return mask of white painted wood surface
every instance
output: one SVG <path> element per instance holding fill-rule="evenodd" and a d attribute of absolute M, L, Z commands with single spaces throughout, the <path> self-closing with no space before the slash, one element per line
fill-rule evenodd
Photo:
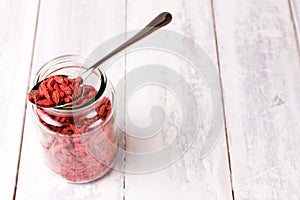
<path fill-rule="evenodd" d="M 25 107 L 26 95 L 26 90 L 30 66 L 31 56 L 34 34 L 35 21 L 37 12 L 37 2 L 33 1 L 19 1 L 18 3 L 4 0 L 0 2 L 0 22 L 1 26 L 0 37 L 0 82 L 1 86 L 0 105 L 0 122 L 0 134 L 1 138 L 0 143 L 0 157 L 1 161 L 0 174 L 0 199 L 11 199 L 13 198 L 19 154 L 19 149 L 22 133 L 23 115 Z"/>
<path fill-rule="evenodd" d="M 41 1 L 40 12 L 33 65 L 32 79 L 40 66 L 49 60 L 60 55 L 71 54 L 76 54 L 87 55 L 100 44 L 108 39 L 113 35 L 120 33 L 124 31 L 124 3 L 122 0 L 106 1 L 74 1 L 70 0 L 66 1 L 54 0 L 56 1 Z M 123 198 L 123 174 L 117 171 L 113 171 L 99 181 L 88 184 L 70 184 L 62 181 L 50 173 L 39 156 L 39 152 L 41 148 L 35 132 L 32 116 L 29 107 L 26 114 L 26 119 L 23 144 L 16 199 L 20 199 L 24 200 L 31 199 L 47 199 L 51 200 L 56 199 L 99 199 L 119 200 Z M 121 61 L 116 77 L 124 74 L 124 66 Z"/>
<path fill-rule="evenodd" d="M 233 184 L 235 199 L 284 199 L 295 200 L 300 198 L 300 172 L 299 167 L 300 161 L 299 156 L 300 105 L 299 101 L 300 95 L 300 71 L 298 51 L 288 2 L 277 0 L 247 0 L 242 2 L 234 0 L 226 1 L 214 0 L 218 43 L 220 54 L 221 73 L 223 82 L 227 124 L 229 137 Z"/>
<path fill-rule="evenodd" d="M 167 199 L 180 200 L 187 199 L 191 200 L 202 199 L 232 199 L 231 194 L 230 176 L 228 162 L 224 128 L 221 133 L 221 137 L 212 153 L 208 157 L 203 160 L 200 159 L 200 147 L 203 143 L 205 128 L 202 127 L 199 131 L 198 136 L 191 148 L 178 160 L 171 165 L 155 172 L 143 174 L 126 174 L 125 179 L 125 195 L 126 199 L 131 200 L 141 199 L 145 200 L 152 199 L 162 200 Z M 217 62 L 210 1 L 206 0 L 176 1 L 155 1 L 147 0 L 143 1 L 133 0 L 128 0 L 127 9 L 127 30 L 133 30 L 144 26 L 148 19 L 154 18 L 155 14 L 164 11 L 172 13 L 173 21 L 165 28 L 180 33 L 192 39 L 204 48 L 208 53 L 215 64 Z M 186 119 L 177 119 L 180 114 L 176 109 L 175 102 L 172 98 L 175 94 L 168 93 L 166 89 L 157 87 L 148 88 L 144 87 L 136 95 L 136 100 L 132 96 L 132 106 L 129 110 L 133 121 L 139 126 L 142 127 L 151 123 L 148 116 L 150 112 L 150 108 L 155 105 L 160 105 L 165 111 L 168 119 L 163 133 L 171 137 L 177 134 L 180 120 Z M 186 77 L 193 77 L 195 80 L 200 79 L 191 68 L 190 66 L 184 67 L 177 65 L 181 62 L 176 57 L 160 52 L 155 52 L 139 50 L 135 55 L 128 55 L 126 64 L 128 72 L 136 67 L 148 64 L 159 64 L 170 68 L 177 71 Z M 131 137 L 127 137 L 127 150 L 135 152 L 147 152 L 144 140 L 135 140 Z M 206 103 L 202 98 L 199 104 L 200 109 L 201 121 L 207 121 L 206 116 L 202 114 L 208 111 Z M 204 88 L 199 86 L 199 81 L 196 82 L 198 93 L 204 93 Z M 157 145 L 161 147 L 167 146 L 166 138 L 156 141 L 165 145 Z M 151 143 L 148 151 L 154 151 L 159 148 Z M 127 94 L 127 98 L 130 98 L 132 94 Z M 132 164 L 127 161 L 126 166 Z M 201 125 L 206 127 L 205 123 Z"/>
<path fill-rule="evenodd" d="M 86 55 L 103 42 L 122 31 L 140 28 L 159 12 L 168 11 L 172 13 L 174 18 L 168 29 L 181 33 L 194 40 L 204 48 L 215 64 L 219 61 L 224 92 L 225 113 L 229 138 L 229 145 L 234 195 L 234 199 L 300 199 L 299 144 L 300 114 L 300 74 L 299 47 L 297 48 L 296 33 L 299 41 L 300 3 L 296 0 L 284 1 L 276 0 L 247 0 L 242 2 L 235 0 L 223 1 L 219 0 L 141 1 L 134 0 L 92 1 L 83 0 L 75 1 L 68 0 L 62 1 L 41 1 L 39 21 L 33 60 L 31 79 L 42 64 L 59 55 L 76 53 Z M 232 199 L 229 167 L 225 134 L 223 129 L 221 137 L 212 153 L 203 160 L 199 159 L 199 146 L 204 138 L 199 137 L 188 152 L 180 159 L 172 165 L 154 173 L 138 175 L 128 174 L 113 171 L 99 181 L 93 183 L 80 185 L 64 183 L 53 176 L 43 164 L 39 155 L 40 148 L 33 125 L 31 114 L 27 109 L 23 142 L 17 189 L 16 199 L 103 199 L 107 200 L 138 199 Z M 0 143 L 0 158 L 7 163 L 0 168 L 0 199 L 11 199 L 13 195 L 23 120 L 23 115 L 28 76 L 30 67 L 38 5 L 38 0 L 28 3 L 3 0 L 0 4 L 0 23 L 2 28 L 0 34 L 0 80 L 3 84 L 0 109 L 2 115 L 0 127 L 2 139 Z M 133 100 L 134 106 L 128 109 L 135 122 L 142 125 L 149 123 L 147 116 L 150 107 L 155 104 L 164 105 L 168 112 L 175 108 L 174 99 L 164 88 L 153 87 L 137 93 L 137 97 Z M 131 70 L 134 66 L 153 61 L 169 65 L 152 52 L 142 51 L 132 55 L 127 55 L 126 67 L 122 58 L 113 66 L 119 66 L 121 70 L 112 69 L 107 73 L 114 83 L 124 76 L 124 72 Z M 127 138 L 127 150 L 142 149 L 147 146 L 135 145 L 133 140 Z M 213 2 L 219 59 L 217 55 L 214 34 L 213 14 L 211 8 Z M 192 80 L 196 75 L 181 68 L 177 69 Z M 200 104 L 204 114 L 209 108 L 205 101 Z M 18 80 L 18 84 L 11 83 L 12 80 Z M 205 121 L 208 115 L 201 115 Z M 21 113 L 17 117 L 14 113 Z"/>

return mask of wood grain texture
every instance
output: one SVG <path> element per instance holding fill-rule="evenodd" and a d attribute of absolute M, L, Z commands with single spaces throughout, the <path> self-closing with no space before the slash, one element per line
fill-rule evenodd
<path fill-rule="evenodd" d="M 199 136 L 194 142 L 191 148 L 178 160 L 173 164 L 153 173 L 137 174 L 126 174 L 125 181 L 125 197 L 129 200 L 142 199 L 146 200 L 151 199 L 204 199 L 232 199 L 231 193 L 230 178 L 224 129 L 222 130 L 221 137 L 212 153 L 208 157 L 203 160 L 200 159 L 200 147 L 203 142 L 203 134 L 208 125 L 204 123 L 203 127 L 199 131 Z M 173 20 L 166 28 L 180 33 L 193 40 L 205 48 L 208 54 L 216 64 L 216 57 L 210 1 L 203 0 L 199 1 L 146 1 L 128 0 L 127 11 L 127 30 L 134 30 L 142 27 L 157 14 L 163 11 L 169 11 L 173 16 Z M 128 151 L 135 152 L 144 153 L 157 150 L 167 144 L 166 139 L 174 137 L 180 126 L 180 113 L 173 94 L 169 92 L 166 88 L 159 86 L 140 87 L 136 92 L 135 97 L 128 93 L 126 98 L 130 98 L 131 103 L 128 109 L 129 115 L 137 126 L 144 127 L 151 123 L 151 118 L 149 118 L 150 108 L 157 105 L 161 106 L 166 111 L 167 117 L 165 129 L 166 138 L 162 138 L 156 140 L 147 145 L 147 142 L 129 137 L 126 138 Z M 165 52 L 158 52 L 147 50 L 141 50 L 128 55 L 126 64 L 128 73 L 137 67 L 149 64 L 158 64 L 170 67 L 180 73 L 188 79 L 193 79 L 196 87 L 196 91 L 197 95 L 204 95 L 205 87 L 199 86 L 200 79 L 199 75 L 188 66 L 179 59 Z M 206 101 L 202 101 L 198 105 L 201 109 L 200 115 L 202 120 L 207 122 L 207 117 L 204 113 L 208 111 L 208 106 Z M 126 165 L 131 165 L 129 160 Z"/>
<path fill-rule="evenodd" d="M 299 101 L 300 95 L 300 74 L 299 57 L 288 1 L 272 0 L 247 0 L 242 2 L 234 0 L 226 1 L 214 0 L 216 18 L 217 36 L 220 55 L 221 73 L 223 82 L 227 122 L 232 168 L 232 173 L 234 194 L 236 199 L 284 199 L 295 200 L 300 198 L 300 192 L 299 188 L 300 182 L 299 157 L 300 149 L 299 145 L 300 139 L 299 135 L 300 125 L 299 121 L 300 105 Z"/>
<path fill-rule="evenodd" d="M 84 0 L 76 1 L 69 0 L 65 1 L 56 0 L 54 1 L 41 1 L 40 11 L 33 66 L 31 78 L 32 79 L 42 64 L 51 59 L 58 56 L 68 54 L 76 54 L 87 55 L 93 51 L 96 47 L 109 38 L 124 31 L 124 2 L 121 0 L 116 0 L 107 2 L 101 1 L 88 1 Z M 27 112 L 20 168 L 16 199 L 79 199 L 98 199 L 121 200 L 123 197 L 123 174 L 114 170 L 100 180 L 89 184 L 73 184 L 67 183 L 55 177 L 47 168 L 43 163 L 39 153 L 42 149 L 38 141 L 30 108 L 28 108 Z M 124 66 L 121 62 L 115 76 L 123 76 L 124 70 Z"/>
<path fill-rule="evenodd" d="M 0 82 L 1 86 L 0 105 L 0 122 L 0 133 L 1 137 L 0 144 L 0 158 L 2 164 L 0 168 L 0 193 L 1 199 L 11 199 L 13 198 L 19 154 L 19 149 L 22 131 L 23 118 L 25 99 L 26 101 L 26 89 L 27 85 L 34 34 L 35 21 L 37 12 L 37 1 L 20 1 L 18 2 L 5 0 L 0 2 L 0 22 L 1 26 L 0 37 Z"/>

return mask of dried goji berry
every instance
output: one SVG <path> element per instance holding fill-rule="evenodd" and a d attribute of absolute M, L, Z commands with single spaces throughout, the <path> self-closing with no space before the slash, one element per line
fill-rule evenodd
<path fill-rule="evenodd" d="M 58 105 L 60 101 L 60 96 L 58 91 L 54 91 L 52 94 L 52 99 L 56 105 Z"/>
<path fill-rule="evenodd" d="M 63 84 L 64 78 L 61 76 L 53 76 L 55 81 L 59 84 Z"/>
<path fill-rule="evenodd" d="M 49 114 L 46 109 L 38 108 L 39 112 L 49 117 L 61 125 L 60 127 L 51 125 L 44 121 L 42 117 L 39 117 L 40 122 L 50 130 L 58 133 L 57 139 L 50 144 L 52 145 L 43 145 L 45 148 L 45 156 L 46 162 L 50 169 L 61 176 L 73 182 L 80 182 L 89 181 L 99 177 L 109 169 L 108 165 L 112 162 L 115 157 L 117 152 L 117 148 L 114 143 L 115 139 L 115 132 L 114 134 L 112 119 L 106 123 L 105 127 L 102 127 L 103 123 L 111 113 L 111 102 L 108 97 L 104 97 L 97 105 L 96 103 L 95 113 L 91 116 L 84 114 L 76 116 L 69 115 L 63 116 Z M 58 104 L 62 102 L 72 102 L 72 95 L 76 95 L 76 87 L 81 89 L 77 82 L 82 82 L 82 79 L 70 79 L 53 77 L 54 83 L 49 83 L 43 84 L 42 88 L 49 89 L 48 86 L 53 88 L 50 100 L 46 99 L 43 93 L 43 97 L 38 94 L 29 94 L 28 97 L 31 100 L 37 99 L 43 105 L 54 104 Z M 97 93 L 94 87 L 85 85 L 84 88 L 84 94 L 73 104 L 79 105 L 90 101 Z M 65 90 L 73 89 L 72 94 Z M 61 89 L 67 87 L 70 89 Z M 71 83 L 73 87 L 69 87 Z M 90 128 L 92 125 L 96 127 Z"/>
<path fill-rule="evenodd" d="M 50 100 L 46 99 L 42 99 L 44 100 L 39 100 L 35 103 L 38 105 L 46 106 L 50 106 L 54 105 L 54 102 Z"/>

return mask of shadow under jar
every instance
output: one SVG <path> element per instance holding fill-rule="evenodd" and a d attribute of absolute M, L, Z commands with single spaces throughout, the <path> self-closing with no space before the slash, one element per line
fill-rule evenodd
<path fill-rule="evenodd" d="M 43 148 L 43 157 L 46 164 L 51 171 L 68 181 L 76 183 L 83 183 L 92 181 L 98 179 L 110 170 L 118 151 L 118 138 L 115 130 L 113 116 L 113 106 L 114 90 L 110 82 L 106 80 L 106 75 L 99 70 L 95 70 L 91 76 L 84 83 L 84 94 L 76 103 L 77 105 L 72 107 L 52 108 L 42 108 L 32 104 L 33 115 L 39 140 Z M 73 77 L 82 73 L 89 65 L 84 57 L 73 55 L 66 55 L 54 59 L 43 65 L 36 75 L 34 83 L 35 84 L 48 77 L 55 75 L 65 75 Z"/>

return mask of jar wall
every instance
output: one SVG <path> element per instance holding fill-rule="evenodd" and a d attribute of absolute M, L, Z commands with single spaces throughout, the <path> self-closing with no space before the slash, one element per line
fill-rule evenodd
<path fill-rule="evenodd" d="M 58 109 L 50 108 L 44 109 L 34 105 L 32 106 L 34 119 L 39 140 L 43 149 L 43 156 L 45 163 L 51 171 L 66 180 L 77 183 L 89 182 L 99 178 L 105 174 L 110 169 L 117 154 L 118 149 L 117 145 L 118 141 L 118 137 L 115 130 L 113 114 L 113 103 L 114 91 L 112 85 L 108 82 L 103 83 L 103 79 L 100 85 L 106 84 L 104 91 L 99 91 L 99 83 L 95 82 L 89 82 L 89 88 L 85 89 L 86 92 L 84 96 L 91 99 L 87 105 L 79 108 L 63 109 L 65 108 Z M 82 60 L 76 63 L 76 57 L 67 56 L 67 60 L 60 56 L 58 63 L 62 66 L 57 66 L 55 60 L 49 62 L 39 71 L 36 77 L 37 82 L 53 74 L 51 68 L 57 74 L 64 75 L 64 68 L 70 71 L 71 66 L 70 61 L 74 66 L 74 70 L 78 69 L 82 70 Z M 104 75 L 100 72 L 93 74 L 95 77 Z M 96 92 L 99 96 L 92 97 Z M 90 88 L 98 88 L 94 90 Z"/>

